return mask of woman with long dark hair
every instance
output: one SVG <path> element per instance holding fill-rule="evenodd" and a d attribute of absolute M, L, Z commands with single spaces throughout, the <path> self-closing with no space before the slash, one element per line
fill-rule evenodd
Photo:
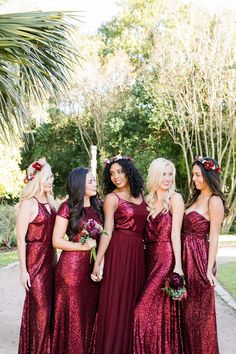
<path fill-rule="evenodd" d="M 99 286 L 91 280 L 90 275 L 93 268 L 90 252 L 96 245 L 96 237 L 84 239 L 84 227 L 89 220 L 100 225 L 102 224 L 102 213 L 101 206 L 97 198 L 96 182 L 91 172 L 88 168 L 81 167 L 73 169 L 68 178 L 67 185 L 68 199 L 62 203 L 58 211 L 53 236 L 53 245 L 62 251 L 56 270 L 55 289 L 55 305 L 52 344 L 52 353 L 57 354 L 88 354 L 98 304 Z M 67 233 L 68 239 L 63 238 Z"/>
<path fill-rule="evenodd" d="M 104 229 L 108 235 L 102 235 L 99 245 L 97 257 L 91 277 L 95 281 L 99 281 L 101 277 L 101 270 L 103 258 L 105 254 L 104 276 L 101 284 L 99 304 L 98 312 L 95 350 L 96 354 L 127 354 L 132 353 L 132 331 L 134 308 L 143 286 L 144 280 L 144 251 L 143 238 L 147 215 L 146 204 L 143 197 L 143 184 L 141 176 L 129 157 L 117 155 L 116 157 L 106 160 L 103 177 L 104 185 L 104 189 L 106 196 L 104 203 L 105 225 Z"/>
<path fill-rule="evenodd" d="M 184 311 L 183 315 L 184 319 L 184 352 L 187 354 L 203 354 L 208 353 L 215 354 L 219 353 L 218 347 L 216 321 L 215 309 L 214 288 L 216 284 L 215 274 L 216 270 L 215 264 L 218 246 L 218 240 L 222 222 L 227 209 L 224 196 L 221 189 L 220 176 L 220 169 L 217 161 L 213 158 L 200 156 L 196 158 L 192 166 L 192 195 L 187 205 L 182 228 L 183 269 L 186 279 L 186 284 L 188 296 L 184 306 Z"/>

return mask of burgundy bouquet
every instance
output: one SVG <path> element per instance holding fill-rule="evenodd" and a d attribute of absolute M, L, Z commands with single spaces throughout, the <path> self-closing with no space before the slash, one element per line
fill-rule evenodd
<path fill-rule="evenodd" d="M 83 245 L 85 243 L 87 239 L 91 238 L 95 239 L 103 233 L 105 233 L 102 226 L 93 219 L 89 219 L 87 222 L 82 225 L 82 227 L 80 241 Z M 95 247 L 91 249 L 90 254 L 90 262 L 92 258 L 95 260 L 96 260 L 96 249 Z"/>
<path fill-rule="evenodd" d="M 177 300 L 181 301 L 181 300 L 186 298 L 187 296 L 186 286 L 184 276 L 177 273 L 173 272 L 170 277 L 165 280 L 164 286 L 165 287 L 161 289 L 166 292 L 173 300 Z"/>

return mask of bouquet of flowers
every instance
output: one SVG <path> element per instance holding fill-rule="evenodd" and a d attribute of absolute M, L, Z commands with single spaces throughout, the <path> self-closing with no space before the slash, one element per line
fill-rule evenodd
<path fill-rule="evenodd" d="M 173 272 L 170 277 L 165 280 L 164 286 L 165 287 L 161 289 L 170 296 L 173 300 L 177 300 L 181 301 L 181 300 L 186 298 L 187 296 L 186 285 L 184 276 L 177 273 Z"/>
<path fill-rule="evenodd" d="M 80 240 L 80 241 L 83 245 L 85 243 L 87 239 L 92 238 L 96 239 L 97 237 L 103 233 L 105 233 L 102 226 L 93 219 L 89 219 L 87 222 L 82 225 L 82 229 L 80 235 L 81 235 Z M 90 254 L 90 262 L 92 258 L 95 260 L 96 260 L 96 249 L 95 247 L 91 249 Z"/>

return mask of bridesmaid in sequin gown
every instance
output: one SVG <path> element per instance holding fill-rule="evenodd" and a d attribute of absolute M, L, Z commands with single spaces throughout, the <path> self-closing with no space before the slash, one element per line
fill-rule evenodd
<path fill-rule="evenodd" d="M 99 284 L 92 281 L 90 275 L 93 268 L 93 263 L 90 259 L 90 250 L 96 246 L 96 241 L 97 235 L 87 240 L 85 244 L 81 243 L 81 232 L 83 226 L 90 218 L 102 225 L 102 210 L 99 202 L 96 196 L 96 182 L 90 170 L 86 168 L 76 168 L 69 175 L 67 184 L 68 200 L 62 203 L 58 211 L 53 236 L 53 242 L 54 246 L 63 250 L 56 268 L 55 287 L 55 308 L 53 332 L 52 345 L 52 353 L 57 354 L 88 354 L 90 345 L 94 322 L 98 306 Z M 63 239 L 66 232 L 69 239 Z"/>
<path fill-rule="evenodd" d="M 24 189 L 21 196 L 21 201 L 17 218 L 17 240 L 21 277 L 21 282 L 26 291 L 26 296 L 23 310 L 21 327 L 19 345 L 19 354 L 35 354 L 50 353 L 50 334 L 51 312 L 53 292 L 53 276 L 56 257 L 52 244 L 52 234 L 56 213 L 53 206 L 52 189 L 53 178 L 50 166 L 46 163 L 45 159 L 41 159 L 29 166 L 26 178 L 27 184 Z"/>
<path fill-rule="evenodd" d="M 186 278 L 186 283 L 188 295 L 184 308 L 184 350 L 186 354 L 203 354 L 208 353 L 215 354 L 219 354 L 217 335 L 215 307 L 214 288 L 216 284 L 215 273 L 215 263 L 218 245 L 218 238 L 225 211 L 227 212 L 225 205 L 225 198 L 221 190 L 220 179 L 220 169 L 216 160 L 209 158 L 197 157 L 192 167 L 192 197 L 189 201 L 184 219 L 182 231 L 183 255 L 183 268 Z"/>
<path fill-rule="evenodd" d="M 180 234 L 184 210 L 184 203 L 181 195 L 175 192 L 175 167 L 171 162 L 163 158 L 160 158 L 153 161 L 149 168 L 147 184 L 149 194 L 146 199 L 148 206 L 149 213 L 146 231 L 146 250 L 145 254 L 146 266 L 146 275 L 147 279 L 141 296 L 135 310 L 134 329 L 134 354 L 177 354 L 183 353 L 183 346 L 181 326 L 181 302 L 172 300 L 162 289 L 164 285 L 165 279 L 172 275 L 173 271 L 182 275 Z"/>
<path fill-rule="evenodd" d="M 105 162 L 104 177 L 105 192 L 108 193 L 105 199 L 104 205 L 105 221 L 105 230 L 108 234 L 102 236 L 98 251 L 97 258 L 92 276 L 93 281 L 99 280 L 100 272 L 100 263 L 106 250 L 104 272 L 104 277 L 101 284 L 99 305 L 97 323 L 96 344 L 94 350 L 97 354 L 127 354 L 132 353 L 132 336 L 133 314 L 136 302 L 143 286 L 144 278 L 144 252 L 143 237 L 147 214 L 146 208 L 146 204 L 142 196 L 143 187 L 141 176 L 128 157 L 123 157 L 119 155 Z"/>

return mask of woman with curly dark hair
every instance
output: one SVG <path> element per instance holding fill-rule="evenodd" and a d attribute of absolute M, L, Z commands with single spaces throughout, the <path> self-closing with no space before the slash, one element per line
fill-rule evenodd
<path fill-rule="evenodd" d="M 98 315 L 97 322 L 95 352 L 97 354 L 127 354 L 132 353 L 132 331 L 134 308 L 143 286 L 144 278 L 144 250 L 143 239 L 146 222 L 147 214 L 146 204 L 143 197 L 143 183 L 140 174 L 129 157 L 119 155 L 105 161 L 104 176 L 104 189 L 107 194 L 104 203 L 105 224 L 104 228 L 107 234 L 102 235 L 93 272 L 91 276 L 94 281 L 101 281 L 102 266 L 103 258 L 105 253 L 104 279 L 101 284 Z"/>
<path fill-rule="evenodd" d="M 93 327 L 98 306 L 99 286 L 91 280 L 90 275 L 93 268 L 90 252 L 96 245 L 96 241 L 102 229 L 100 225 L 102 224 L 102 209 L 98 199 L 97 200 L 96 182 L 91 172 L 88 168 L 81 167 L 73 169 L 68 178 L 67 185 L 68 199 L 60 205 L 57 215 L 53 235 L 53 245 L 62 251 L 56 270 L 55 287 L 55 304 L 52 346 L 52 353 L 59 354 L 88 354 L 91 340 Z M 88 227 L 88 220 L 91 229 L 93 225 L 93 236 L 89 238 L 84 238 L 85 226 Z M 66 233 L 69 239 L 63 238 Z"/>
<path fill-rule="evenodd" d="M 215 264 L 218 245 L 218 240 L 222 222 L 227 209 L 224 196 L 221 189 L 220 176 L 220 169 L 217 161 L 209 157 L 204 157 L 198 156 L 192 166 L 192 196 L 187 205 L 182 228 L 183 269 L 186 279 L 186 283 L 188 296 L 184 306 L 184 352 L 187 354 L 202 354 L 206 353 L 219 354 L 217 336 L 214 291 L 214 286 L 216 285 L 215 272 Z"/>

